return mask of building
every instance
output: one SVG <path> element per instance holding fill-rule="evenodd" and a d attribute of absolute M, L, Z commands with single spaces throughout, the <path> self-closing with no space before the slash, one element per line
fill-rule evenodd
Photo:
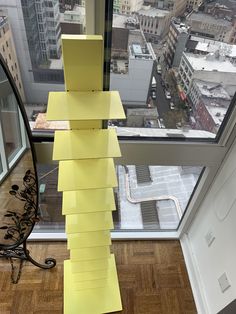
<path fill-rule="evenodd" d="M 114 0 L 113 3 L 113 13 L 117 14 L 120 13 L 120 0 Z"/>
<path fill-rule="evenodd" d="M 234 19 L 233 24 L 233 26 L 231 31 L 229 43 L 234 44 L 236 44 L 236 22 Z"/>
<path fill-rule="evenodd" d="M 54 59 L 50 59 L 46 60 L 44 59 L 49 51 L 49 44 L 47 47 L 43 45 L 43 41 L 40 41 L 39 34 L 42 33 L 41 39 L 48 38 L 49 34 L 44 38 L 44 28 L 38 26 L 43 23 L 38 23 L 36 14 L 35 1 L 24 1 L 25 13 L 21 5 L 21 1 L 15 0 L 8 2 L 0 0 L 0 9 L 7 11 L 9 22 L 11 26 L 14 41 L 22 78 L 23 85 L 28 87 L 24 88 L 26 103 L 34 105 L 35 104 L 47 104 L 48 90 L 63 90 L 64 88 L 63 84 L 64 80 L 62 69 L 50 69 L 51 60 L 56 60 Z M 54 36 L 56 36 L 52 29 L 54 30 L 55 26 L 52 17 L 48 23 L 53 26 L 51 30 L 52 38 L 56 40 Z M 47 1 L 49 5 L 54 5 L 58 8 L 57 0 L 50 4 L 51 1 Z M 46 48 L 44 57 L 43 56 L 41 47 Z M 58 47 L 59 41 L 56 45 L 52 44 L 50 47 Z M 24 19 L 24 14 L 26 14 L 26 19 Z M 42 4 L 40 1 L 38 4 Z"/>
<path fill-rule="evenodd" d="M 164 37 L 168 32 L 171 16 L 171 12 L 166 10 L 157 9 L 150 6 L 145 6 L 136 13 L 138 17 L 140 23 L 140 27 L 144 33 L 148 41 L 156 42 L 160 39 Z"/>
<path fill-rule="evenodd" d="M 218 1 L 205 2 L 204 5 L 204 12 L 218 18 L 225 18 L 228 20 L 232 20 L 234 16 L 236 13 L 236 5 L 234 1 L 226 0 L 216 0 Z"/>
<path fill-rule="evenodd" d="M 85 7 L 81 6 L 75 5 L 73 10 L 67 10 L 63 13 L 60 14 L 60 21 L 61 33 L 64 34 L 84 34 L 85 32 L 86 19 L 85 18 Z"/>
<path fill-rule="evenodd" d="M 59 0 L 59 4 L 60 12 L 62 13 L 67 10 L 73 10 L 75 5 L 83 5 L 84 0 Z"/>
<path fill-rule="evenodd" d="M 189 27 L 183 23 L 180 22 L 174 18 L 172 18 L 170 25 L 168 36 L 166 42 L 167 47 L 166 48 L 164 54 L 167 63 L 169 67 L 173 66 L 174 67 L 178 67 L 180 63 L 181 58 L 187 42 L 189 38 Z"/>
<path fill-rule="evenodd" d="M 158 116 L 157 108 L 134 108 L 136 109 L 128 108 L 126 112 L 127 121 L 126 126 L 129 127 L 139 128 L 150 127 L 157 128 L 158 126 L 157 120 Z"/>
<path fill-rule="evenodd" d="M 22 2 L 22 8 L 28 42 L 30 47 L 36 47 L 32 55 L 30 48 L 31 58 L 33 64 L 38 64 L 51 58 L 60 58 L 61 53 L 60 38 L 61 31 L 60 28 L 60 20 L 59 5 L 58 1 L 53 0 L 49 1 L 41 0 L 36 2 L 35 0 L 28 0 Z"/>
<path fill-rule="evenodd" d="M 7 65 L 10 72 L 14 80 L 19 92 L 23 102 L 25 101 L 24 87 L 22 83 L 21 75 L 18 61 L 13 37 L 10 25 L 8 21 L 8 19 L 4 12 L 0 12 L 0 52 Z"/>
<path fill-rule="evenodd" d="M 203 0 L 187 0 L 186 9 L 187 7 L 188 11 L 194 10 L 198 9 L 203 2 Z"/>
<path fill-rule="evenodd" d="M 233 81 L 231 86 L 224 86 L 223 83 L 220 84 L 212 82 L 208 82 L 197 79 L 193 79 L 188 96 L 191 102 L 193 111 L 192 110 L 192 115 L 193 127 L 197 129 L 202 129 L 216 134 L 220 127 L 231 102 L 233 95 L 230 95 L 230 90 L 236 90 L 236 85 Z"/>
<path fill-rule="evenodd" d="M 187 1 L 188 0 L 175 0 L 170 2 L 173 2 L 173 7 L 172 12 L 173 10 L 173 16 L 178 17 L 184 15 L 185 11 L 186 11 Z"/>
<path fill-rule="evenodd" d="M 211 14 L 202 13 L 198 12 L 200 13 L 194 13 L 190 15 L 187 19 L 187 23 L 191 28 L 191 34 L 194 35 L 211 39 L 228 43 L 230 42 L 230 38 L 232 30 L 232 22 L 224 19 L 214 18 L 216 17 L 209 15 Z"/>
<path fill-rule="evenodd" d="M 236 45 L 229 44 L 204 38 L 194 36 L 190 36 L 190 38 L 186 45 L 186 51 L 201 55 L 206 55 L 210 53 L 214 53 L 217 57 L 217 53 L 222 58 L 229 61 L 233 64 L 235 65 L 236 63 Z"/>
<path fill-rule="evenodd" d="M 127 107 L 132 106 L 146 106 L 148 96 L 154 61 L 156 57 L 154 52 L 150 43 L 147 43 L 142 31 L 136 28 L 132 29 L 127 28 L 127 16 L 114 15 L 113 28 L 113 35 L 111 57 L 111 63 L 110 86 L 111 90 L 119 90 L 123 104 Z"/>
<path fill-rule="evenodd" d="M 118 4 L 118 2 L 116 2 L 115 6 L 117 10 L 118 5 L 120 6 L 120 10 L 119 13 L 127 15 L 132 15 L 130 14 L 137 11 L 142 8 L 143 2 L 143 0 L 120 0 Z"/>
<path fill-rule="evenodd" d="M 230 84 L 231 82 L 236 80 L 236 67 L 230 61 L 226 60 L 223 56 L 219 55 L 218 51 L 215 53 L 210 53 L 206 55 L 198 55 L 191 53 L 183 53 L 179 68 L 179 76 L 180 82 L 186 94 L 188 94 L 193 78 L 218 83 L 225 82 L 225 84 Z"/>
<path fill-rule="evenodd" d="M 173 16 L 177 17 L 183 15 L 186 9 L 187 0 L 146 0 L 145 3 L 145 5 L 150 5 L 156 8 L 161 9 L 168 10 L 172 11 Z"/>

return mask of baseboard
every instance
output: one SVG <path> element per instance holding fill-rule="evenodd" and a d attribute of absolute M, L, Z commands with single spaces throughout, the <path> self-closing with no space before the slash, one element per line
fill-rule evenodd
<path fill-rule="evenodd" d="M 185 234 L 181 237 L 180 241 L 188 273 L 191 286 L 198 314 L 209 314 L 210 312 L 208 306 L 207 301 L 199 272 L 197 262 L 192 252 L 191 247 L 188 236 L 189 235 Z"/>

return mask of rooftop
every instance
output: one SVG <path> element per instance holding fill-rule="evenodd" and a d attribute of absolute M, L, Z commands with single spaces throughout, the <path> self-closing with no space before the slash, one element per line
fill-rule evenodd
<path fill-rule="evenodd" d="M 187 33 L 190 28 L 189 26 L 176 20 L 174 17 L 171 22 L 172 22 L 172 23 L 175 27 L 179 33 Z"/>
<path fill-rule="evenodd" d="M 157 108 L 148 109 L 144 108 L 136 108 L 134 109 L 127 109 L 127 117 L 130 116 L 139 116 L 148 117 L 152 116 L 153 117 L 157 117 L 158 115 Z"/>
<path fill-rule="evenodd" d="M 223 107 L 218 105 L 218 104 L 213 102 L 209 105 L 206 105 L 206 107 L 208 111 L 215 123 L 218 128 L 222 123 L 226 113 L 228 109 L 228 108 Z"/>
<path fill-rule="evenodd" d="M 215 134 L 207 131 L 202 130 L 182 129 L 178 129 L 150 128 L 141 128 L 121 127 L 116 127 L 117 132 L 118 136 L 143 137 L 141 136 L 150 137 L 161 137 L 166 138 L 170 137 L 173 138 L 177 137 L 186 138 L 208 138 L 210 139 L 215 138 Z"/>
<path fill-rule="evenodd" d="M 137 18 L 138 17 L 133 17 L 125 15 L 119 14 L 113 14 L 113 22 L 112 27 L 115 28 L 127 28 L 125 27 L 132 28 L 138 28 L 139 22 Z M 132 26 L 134 27 L 131 27 Z"/>
<path fill-rule="evenodd" d="M 236 58 L 236 45 L 233 45 L 217 41 L 200 37 L 192 36 L 191 35 L 191 40 L 197 42 L 195 48 L 195 50 L 207 52 L 210 52 L 208 53 L 219 51 L 219 54 L 227 56 L 231 58 Z"/>
<path fill-rule="evenodd" d="M 157 18 L 165 17 L 170 14 L 170 11 L 166 10 L 163 10 L 151 7 L 152 6 L 143 6 L 142 9 L 141 9 L 136 12 L 140 15 L 143 15 L 153 17 L 159 17 Z"/>
<path fill-rule="evenodd" d="M 204 13 L 194 13 L 189 16 L 188 21 L 197 21 L 209 24 L 220 24 L 222 26 L 231 27 L 232 25 L 232 23 L 224 19 L 218 19 L 214 17 L 211 15 Z"/>
<path fill-rule="evenodd" d="M 231 101 L 231 98 L 230 96 L 224 87 L 220 84 L 219 84 L 212 82 L 208 82 L 201 80 L 194 80 L 194 81 L 202 95 L 209 98 L 218 98 Z M 236 88 L 236 85 L 235 86 Z"/>
<path fill-rule="evenodd" d="M 186 56 L 187 59 L 190 64 L 194 70 L 199 71 L 214 71 L 232 73 L 236 73 L 236 68 L 230 61 L 226 60 L 222 60 L 222 62 L 218 57 L 217 59 L 213 53 L 212 53 L 205 56 L 193 54 L 194 53 L 184 53 L 183 56 Z"/>
<path fill-rule="evenodd" d="M 125 28 L 125 24 L 127 20 L 127 15 L 115 14 L 113 14 L 113 20 L 112 27 L 115 28 Z"/>
<path fill-rule="evenodd" d="M 63 67 L 62 54 L 60 58 L 61 59 L 50 59 L 51 63 L 50 64 L 50 69 L 63 69 Z"/>
<path fill-rule="evenodd" d="M 76 5 L 73 10 L 68 10 L 63 13 L 60 14 L 60 23 L 66 22 L 67 23 L 76 23 L 85 24 L 85 7 Z"/>

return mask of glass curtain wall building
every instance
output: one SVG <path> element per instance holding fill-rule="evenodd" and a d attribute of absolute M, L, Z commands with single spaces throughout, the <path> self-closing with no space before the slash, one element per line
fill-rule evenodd
<path fill-rule="evenodd" d="M 185 1 L 178 2 L 148 1 L 54 1 L 24 0 L 15 2 L 15 7 L 8 7 L 6 1 L 0 1 L 0 9 L 7 9 L 22 73 L 22 80 L 26 94 L 25 104 L 35 138 L 39 173 L 41 222 L 35 227 L 35 237 L 51 238 L 64 237 L 64 219 L 61 213 L 61 196 L 56 190 L 58 164 L 52 164 L 51 160 L 53 129 L 58 128 L 67 128 L 65 124 L 51 125 L 45 123 L 45 115 L 48 91 L 64 89 L 60 40 L 60 33 L 80 34 L 85 33 L 104 34 L 104 89 L 119 90 L 127 117 L 126 121 L 109 121 L 106 127 L 115 128 L 118 134 L 122 151 L 122 158 L 116 162 L 119 185 L 115 192 L 115 198 L 118 210 L 114 214 L 115 230 L 114 237 L 178 237 L 190 221 L 204 197 L 224 158 L 233 140 L 233 130 L 235 122 L 235 67 L 234 44 L 231 39 L 234 29 L 233 18 L 222 30 L 224 37 L 218 38 L 214 28 L 219 21 L 213 8 L 206 3 L 200 6 L 196 17 Z M 22 46 L 19 39 L 21 35 L 28 50 L 26 54 L 29 58 L 22 57 Z M 204 26 L 208 20 L 210 26 L 206 26 L 204 35 L 196 35 L 197 29 Z M 16 12 L 11 10 L 18 10 L 19 22 L 12 18 Z M 232 15 L 234 11 L 233 7 L 227 11 Z M 21 25 L 22 33 L 18 30 L 17 25 Z"/>

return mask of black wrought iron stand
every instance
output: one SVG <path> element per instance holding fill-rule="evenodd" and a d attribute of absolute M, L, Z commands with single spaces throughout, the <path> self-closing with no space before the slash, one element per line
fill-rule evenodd
<path fill-rule="evenodd" d="M 44 264 L 39 263 L 32 258 L 28 249 L 27 248 L 27 241 L 23 241 L 22 246 L 12 249 L 4 249 L 0 250 L 0 258 L 7 258 L 9 261 L 11 265 L 11 271 L 12 269 L 11 275 L 11 279 L 12 283 L 16 284 L 19 280 L 21 275 L 23 264 L 24 261 L 28 261 L 32 263 L 34 265 L 40 268 L 44 269 L 48 269 L 52 268 L 56 266 L 56 260 L 53 258 L 46 258 L 44 262 Z M 20 259 L 20 263 L 17 271 L 16 267 L 13 263 L 14 259 Z"/>

